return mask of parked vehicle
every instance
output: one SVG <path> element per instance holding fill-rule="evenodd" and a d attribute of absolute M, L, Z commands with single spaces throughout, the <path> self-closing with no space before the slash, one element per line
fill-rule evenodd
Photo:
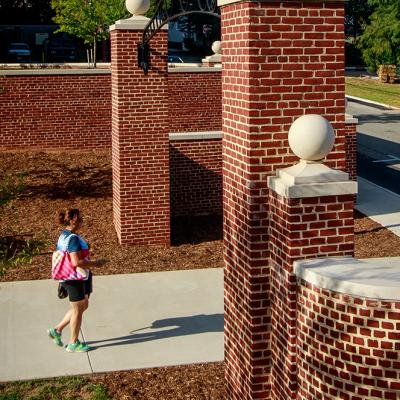
<path fill-rule="evenodd" d="M 172 56 L 168 56 L 168 63 L 182 63 L 184 62 L 181 57 L 174 55 L 170 55 Z"/>
<path fill-rule="evenodd" d="M 70 62 L 76 60 L 77 53 L 77 49 L 75 44 L 73 40 L 66 37 L 62 36 L 60 37 L 53 37 L 47 40 L 44 44 L 44 53 L 46 62 Z"/>
<path fill-rule="evenodd" d="M 10 62 L 30 62 L 31 60 L 31 52 L 28 44 L 24 43 L 11 43 L 8 48 L 7 53 L 7 61 Z"/>

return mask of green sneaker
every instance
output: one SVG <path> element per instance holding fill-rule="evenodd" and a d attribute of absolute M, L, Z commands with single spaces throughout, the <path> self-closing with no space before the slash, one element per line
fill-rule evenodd
<path fill-rule="evenodd" d="M 53 340 L 56 345 L 62 347 L 63 345 L 63 343 L 61 339 L 61 333 L 60 333 L 54 328 L 50 328 L 52 329 L 47 330 L 47 333 L 50 339 L 51 338 Z"/>
<path fill-rule="evenodd" d="M 66 347 L 66 351 L 72 353 L 78 353 L 87 352 L 91 350 L 91 348 L 87 345 L 82 343 L 78 340 L 74 343 L 69 343 Z"/>

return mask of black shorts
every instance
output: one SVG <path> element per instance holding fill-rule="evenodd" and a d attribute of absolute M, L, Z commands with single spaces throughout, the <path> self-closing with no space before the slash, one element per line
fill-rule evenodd
<path fill-rule="evenodd" d="M 62 286 L 67 290 L 70 302 L 76 302 L 85 299 L 85 295 L 91 296 L 89 294 L 93 292 L 92 274 L 93 273 L 89 272 L 89 276 L 87 280 L 73 280 L 62 282 Z"/>

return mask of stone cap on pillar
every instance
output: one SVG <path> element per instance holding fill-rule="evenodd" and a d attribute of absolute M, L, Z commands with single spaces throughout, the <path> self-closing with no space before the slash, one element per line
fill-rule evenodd
<path fill-rule="evenodd" d="M 125 3 L 126 8 L 132 15 L 132 17 L 125 19 L 116 21 L 115 24 L 110 26 L 109 29 L 110 31 L 117 30 L 143 30 L 151 19 L 144 16 L 144 15 L 148 10 L 150 6 L 150 0 L 126 0 Z M 159 29 L 169 29 L 167 24 Z"/>
<path fill-rule="evenodd" d="M 289 144 L 292 150 L 300 159 L 299 163 L 291 167 L 278 170 L 275 176 L 268 177 L 268 187 L 278 194 L 288 198 L 318 197 L 322 196 L 352 194 L 357 193 L 357 183 L 349 180 L 349 175 L 342 171 L 332 169 L 323 164 L 323 160 L 333 147 L 335 138 L 334 131 L 329 121 L 319 115 L 311 114 L 309 115 L 304 115 L 295 120 L 289 131 Z"/>

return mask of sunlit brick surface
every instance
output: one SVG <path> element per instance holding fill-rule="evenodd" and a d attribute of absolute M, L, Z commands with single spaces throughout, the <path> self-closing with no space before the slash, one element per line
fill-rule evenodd
<path fill-rule="evenodd" d="M 168 108 L 169 130 L 171 132 L 221 131 L 222 120 L 221 113 L 222 102 L 221 101 L 221 71 L 211 72 L 190 72 L 186 73 L 178 72 L 173 72 L 173 67 L 168 74 Z"/>
<path fill-rule="evenodd" d="M 400 396 L 400 302 L 359 298 L 319 288 L 303 281 L 299 287 L 297 312 L 298 310 L 298 367 L 299 389 L 298 398 L 306 400 L 334 400 L 338 399 L 359 400 L 386 399 L 398 400 Z"/>
<path fill-rule="evenodd" d="M 2 76 L 0 71 L 0 147 L 9 149 L 26 148 L 74 149 L 111 148 L 111 93 L 110 88 L 111 80 L 109 75 L 66 75 Z"/>
<path fill-rule="evenodd" d="M 270 198 L 271 282 L 272 333 L 271 338 L 272 360 L 272 374 L 273 399 L 285 400 L 296 397 L 298 378 L 296 350 L 297 352 L 297 318 L 296 314 L 297 302 L 297 279 L 293 271 L 293 264 L 295 260 L 318 257 L 333 256 L 352 256 L 354 251 L 354 220 L 353 215 L 354 195 L 330 196 L 299 199 L 286 199 L 272 192 Z"/>
<path fill-rule="evenodd" d="M 270 215 L 267 184 L 267 176 L 273 174 L 275 170 L 295 163 L 297 159 L 289 149 L 287 138 L 288 131 L 295 118 L 305 114 L 319 114 L 327 118 L 333 125 L 336 135 L 335 147 L 328 157 L 328 166 L 346 170 L 346 144 L 344 106 L 344 3 L 283 1 L 279 2 L 242 2 L 221 7 L 222 18 L 223 68 L 222 76 L 223 154 L 223 187 L 225 266 L 225 345 L 227 388 L 228 398 L 237 400 L 278 398 L 278 381 L 271 381 L 271 299 L 271 272 L 269 264 L 271 232 L 269 225 Z M 282 391 L 280 395 L 287 400 L 292 393 Z M 319 254 L 309 245 L 310 257 Z M 292 389 L 291 381 L 285 381 L 282 390 L 288 386 Z"/>
<path fill-rule="evenodd" d="M 147 76 L 137 65 L 136 45 L 141 39 L 142 31 L 114 30 L 111 34 L 112 82 L 112 128 L 113 204 L 114 222 L 119 239 L 122 244 L 170 244 L 169 148 L 168 125 L 167 65 L 166 61 L 167 47 L 167 32 L 160 31 L 152 40 L 151 67 Z"/>

